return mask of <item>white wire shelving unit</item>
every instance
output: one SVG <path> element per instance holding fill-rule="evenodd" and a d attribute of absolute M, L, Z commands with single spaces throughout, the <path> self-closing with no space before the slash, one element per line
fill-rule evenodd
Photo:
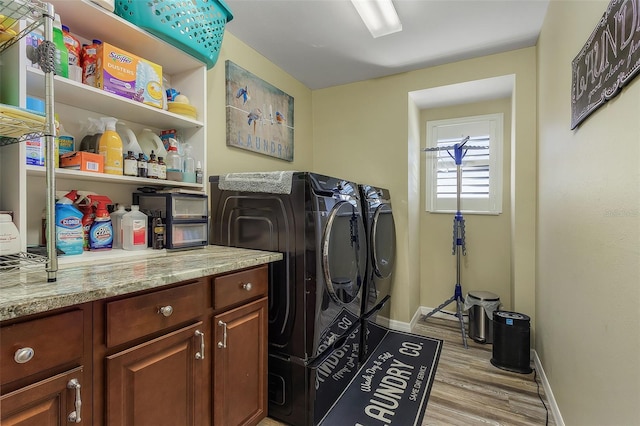
<path fill-rule="evenodd" d="M 0 136 L 0 146 L 18 143 L 38 137 L 45 138 L 47 158 L 52 158 L 55 150 L 54 79 L 54 65 L 55 47 L 53 43 L 53 24 L 55 17 L 53 5 L 39 0 L 0 0 L 0 23 L 5 30 L 0 44 L 0 55 L 17 43 L 21 38 L 43 25 L 43 41 L 38 49 L 38 62 L 44 73 L 45 95 L 45 116 L 44 123 L 0 114 L 0 129 L 11 136 Z M 55 161 L 46 161 L 46 196 L 47 238 L 46 255 L 26 252 L 0 257 L 0 272 L 7 273 L 41 268 L 45 264 L 48 282 L 54 282 L 57 278 L 58 262 L 55 244 Z M 18 27 L 22 29 L 15 34 L 5 31 L 11 27 Z M 24 26 L 18 23 L 14 26 L 17 21 L 26 22 Z"/>

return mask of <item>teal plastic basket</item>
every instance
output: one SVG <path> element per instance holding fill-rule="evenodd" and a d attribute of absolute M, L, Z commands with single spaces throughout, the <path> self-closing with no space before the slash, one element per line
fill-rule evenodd
<path fill-rule="evenodd" d="M 208 69 L 212 68 L 217 61 L 224 34 L 225 24 L 233 19 L 232 13 L 226 4 L 221 0 L 115 0 L 115 13 L 122 18 L 143 29 L 205 63 Z"/>

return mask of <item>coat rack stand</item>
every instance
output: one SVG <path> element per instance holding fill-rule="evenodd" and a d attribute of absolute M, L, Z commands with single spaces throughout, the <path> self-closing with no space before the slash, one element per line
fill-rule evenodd
<path fill-rule="evenodd" d="M 463 313 L 464 299 L 462 295 L 462 287 L 460 283 L 461 267 L 461 256 L 466 255 L 465 234 L 465 222 L 461 210 L 462 169 L 461 167 L 462 161 L 468 150 L 473 149 L 485 149 L 488 147 L 480 146 L 474 146 L 464 147 L 471 137 L 467 136 L 458 143 L 452 146 L 444 147 L 427 148 L 423 151 L 441 151 L 446 150 L 455 161 L 457 174 L 457 204 L 456 213 L 453 220 L 453 245 L 452 254 L 456 255 L 456 282 L 453 295 L 436 308 L 421 317 L 421 320 L 426 320 L 438 312 L 451 303 L 456 302 L 456 312 L 455 316 L 458 318 L 464 347 L 468 349 L 463 317 Z M 451 152 L 453 149 L 453 156 Z"/>

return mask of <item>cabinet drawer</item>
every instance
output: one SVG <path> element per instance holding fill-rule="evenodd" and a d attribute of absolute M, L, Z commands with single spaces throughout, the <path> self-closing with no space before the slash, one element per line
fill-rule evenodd
<path fill-rule="evenodd" d="M 111 302 L 106 304 L 106 346 L 111 347 L 148 335 L 201 316 L 205 310 L 205 292 L 204 282 L 199 280 L 190 284 Z"/>
<path fill-rule="evenodd" d="M 267 265 L 263 266 L 248 270 L 217 277 L 214 279 L 213 298 L 213 305 L 216 310 L 248 300 L 258 297 L 267 296 L 268 284 Z"/>
<path fill-rule="evenodd" d="M 2 327 L 0 331 L 1 338 L 0 347 L 0 376 L 2 385 L 58 366 L 71 363 L 76 360 L 80 362 L 83 355 L 83 312 L 79 310 L 64 313 Z"/>

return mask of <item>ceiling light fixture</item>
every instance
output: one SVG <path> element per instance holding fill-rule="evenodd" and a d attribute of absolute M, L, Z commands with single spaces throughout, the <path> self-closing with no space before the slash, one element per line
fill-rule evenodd
<path fill-rule="evenodd" d="M 402 30 L 402 25 L 391 0 L 351 0 L 354 6 L 372 35 L 375 38 L 398 32 Z"/>

